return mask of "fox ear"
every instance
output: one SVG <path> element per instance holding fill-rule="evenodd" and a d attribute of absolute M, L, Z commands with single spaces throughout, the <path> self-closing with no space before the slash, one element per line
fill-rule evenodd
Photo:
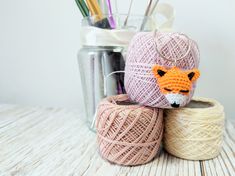
<path fill-rule="evenodd" d="M 198 69 L 194 69 L 189 71 L 188 70 L 187 75 L 190 81 L 194 82 L 195 81 L 200 77 L 200 71 Z"/>
<path fill-rule="evenodd" d="M 152 69 L 154 76 L 157 78 L 163 77 L 167 72 L 167 70 L 163 67 L 158 65 L 154 65 Z"/>

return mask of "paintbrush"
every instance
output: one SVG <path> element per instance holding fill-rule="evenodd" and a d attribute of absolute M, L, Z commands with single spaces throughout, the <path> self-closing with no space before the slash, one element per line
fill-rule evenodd
<path fill-rule="evenodd" d="M 145 12 L 144 17 L 142 24 L 140 28 L 140 31 L 144 30 L 145 25 L 148 19 L 146 18 L 148 18 L 152 3 L 153 0 L 149 0 L 147 7 Z"/>
<path fill-rule="evenodd" d="M 111 27 L 107 18 L 104 18 L 103 14 L 101 10 L 97 1 L 98 0 L 87 0 L 87 4 L 92 16 L 94 17 L 94 23 L 93 25 L 99 28 L 107 29 L 111 29 Z"/>
<path fill-rule="evenodd" d="M 76 3 L 79 9 L 83 16 L 84 17 L 90 16 L 89 15 L 89 11 L 84 1 L 85 0 L 75 0 Z"/>
<path fill-rule="evenodd" d="M 103 15 L 98 3 L 96 0 L 87 0 L 87 4 L 92 16 L 96 16 L 97 20 L 99 20 L 103 19 Z"/>
<path fill-rule="evenodd" d="M 86 14 L 86 16 L 89 16 L 89 10 L 84 0 L 79 0 L 79 1 L 81 4 Z"/>
<path fill-rule="evenodd" d="M 113 14 L 110 0 L 106 0 L 106 1 L 108 8 L 109 18 L 109 22 L 111 26 L 113 29 L 116 28 L 116 24 L 114 18 L 113 19 Z"/>
<path fill-rule="evenodd" d="M 113 19 L 113 14 L 110 0 L 100 0 L 98 1 L 101 9 L 103 13 L 104 14 L 108 16 L 109 23 L 112 29 L 116 28 L 116 24 L 114 18 Z"/>
<path fill-rule="evenodd" d="M 105 16 L 106 15 L 108 14 L 108 8 L 106 2 L 106 0 L 98 0 L 101 10 Z"/>
<path fill-rule="evenodd" d="M 133 2 L 133 0 L 131 0 L 130 5 L 128 11 L 128 13 L 124 22 L 124 26 L 126 26 L 129 18 L 132 6 Z"/>
<path fill-rule="evenodd" d="M 150 13 L 147 15 L 152 16 L 159 2 L 159 0 L 156 0 L 152 8 L 151 9 Z"/>

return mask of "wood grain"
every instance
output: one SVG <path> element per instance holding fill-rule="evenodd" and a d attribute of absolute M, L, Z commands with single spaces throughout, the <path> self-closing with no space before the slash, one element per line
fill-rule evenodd
<path fill-rule="evenodd" d="M 145 165 L 133 167 L 124 167 L 112 164 L 102 159 L 99 155 L 96 144 L 96 137 L 94 133 L 89 131 L 82 119 L 82 114 L 75 110 L 71 111 L 66 109 L 58 108 L 25 107 L 14 105 L 0 105 L 0 176 L 37 176 L 41 175 L 54 176 L 133 176 L 196 176 L 235 176 L 235 122 L 227 121 L 225 130 L 223 148 L 220 155 L 214 159 L 206 161 L 189 161 L 180 159 L 168 154 L 163 150 L 157 155 L 153 161 Z"/>

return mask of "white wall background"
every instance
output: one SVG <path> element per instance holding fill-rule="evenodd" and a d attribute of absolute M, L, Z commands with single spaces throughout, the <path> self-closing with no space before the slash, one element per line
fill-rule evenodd
<path fill-rule="evenodd" d="M 78 108 L 82 109 L 82 95 L 76 57 L 77 51 L 79 47 L 79 33 L 81 16 L 75 4 L 74 0 L 4 0 L 0 0 L 0 103 L 9 103 L 29 105 L 55 106 L 59 107 Z M 234 108 L 235 100 L 235 25 L 235 0 L 229 0 L 218 1 L 210 0 L 184 0 L 178 1 L 174 0 L 162 1 L 160 2 L 168 2 L 175 6 L 176 18 L 174 27 L 176 31 L 184 32 L 197 41 L 201 52 L 201 68 L 202 76 L 199 81 L 196 95 L 216 98 L 225 106 L 225 110 L 228 118 L 235 118 Z M 134 0 L 133 13 L 143 14 L 144 8 L 147 1 L 141 1 Z M 127 0 L 118 0 L 119 6 L 119 10 L 124 13 L 127 11 Z"/>

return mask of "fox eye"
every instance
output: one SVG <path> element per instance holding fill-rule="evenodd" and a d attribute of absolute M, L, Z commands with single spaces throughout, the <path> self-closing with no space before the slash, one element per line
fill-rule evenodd
<path fill-rule="evenodd" d="M 188 77 L 190 81 L 192 80 L 195 74 L 196 73 L 192 72 L 188 74 Z"/>
<path fill-rule="evenodd" d="M 181 93 L 189 93 L 189 90 L 180 90 Z"/>
<path fill-rule="evenodd" d="M 166 73 L 165 71 L 158 69 L 157 72 L 160 77 L 164 76 Z"/>
<path fill-rule="evenodd" d="M 173 91 L 171 89 L 165 88 L 163 89 L 167 91 Z"/>

